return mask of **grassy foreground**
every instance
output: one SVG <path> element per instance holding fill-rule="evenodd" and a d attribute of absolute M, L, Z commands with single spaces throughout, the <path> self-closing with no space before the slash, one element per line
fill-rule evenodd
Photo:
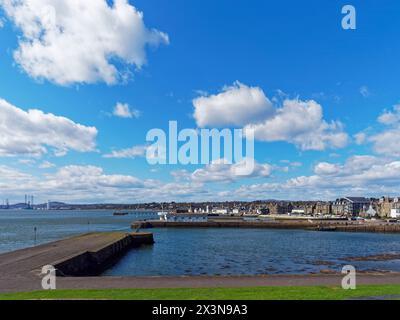
<path fill-rule="evenodd" d="M 67 290 L 41 291 L 24 293 L 0 294 L 0 300 L 52 299 L 82 299 L 131 300 L 338 300 L 359 297 L 369 297 L 395 295 L 400 295 L 400 285 L 383 285 L 381 286 L 360 286 L 355 290 L 344 290 L 339 287 L 267 287 L 245 288 L 223 288 L 201 289 L 131 289 L 99 290 Z"/>

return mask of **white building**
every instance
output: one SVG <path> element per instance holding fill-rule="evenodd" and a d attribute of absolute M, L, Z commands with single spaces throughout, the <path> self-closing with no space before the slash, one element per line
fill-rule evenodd
<path fill-rule="evenodd" d="M 391 209 L 391 218 L 400 218 L 400 208 L 396 208 L 398 209 Z"/>
<path fill-rule="evenodd" d="M 162 215 L 161 214 L 160 219 L 161 221 L 174 222 L 207 222 L 208 220 L 208 216 L 207 214 L 195 213 L 166 213 Z"/>
<path fill-rule="evenodd" d="M 303 209 L 293 209 L 291 212 L 292 215 L 303 215 L 305 214 L 305 210 Z"/>
<path fill-rule="evenodd" d="M 376 210 L 373 209 L 372 205 L 370 205 L 368 210 L 366 211 L 366 215 L 369 217 L 375 217 L 377 213 Z"/>
<path fill-rule="evenodd" d="M 227 215 L 229 213 L 228 210 L 229 209 L 213 209 L 212 212 L 214 214 L 218 214 Z"/>

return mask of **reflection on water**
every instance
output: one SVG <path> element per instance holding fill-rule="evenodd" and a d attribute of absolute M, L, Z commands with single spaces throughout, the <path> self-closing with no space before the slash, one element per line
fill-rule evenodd
<path fill-rule="evenodd" d="M 377 255 L 384 253 L 400 253 L 400 234 L 335 233 L 292 230 L 226 229 L 153 229 L 156 244 L 131 251 L 115 266 L 104 274 L 109 275 L 200 275 L 276 274 L 287 273 L 295 274 L 317 272 L 328 269 L 339 271 L 344 264 L 353 264 L 360 270 L 383 270 L 400 272 L 400 260 L 374 262 L 368 261 L 346 262 L 345 257 Z M 120 216 L 113 216 L 113 211 L 76 211 L 72 212 L 48 211 L 0 211 L 0 253 L 14 250 L 34 245 L 34 227 L 37 227 L 37 243 L 45 243 L 78 234 L 96 231 L 130 231 L 130 223 L 136 219 L 150 219 L 156 215 L 147 214 Z"/>

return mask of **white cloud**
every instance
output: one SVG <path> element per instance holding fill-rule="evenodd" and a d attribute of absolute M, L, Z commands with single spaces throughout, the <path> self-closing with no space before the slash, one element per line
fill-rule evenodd
<path fill-rule="evenodd" d="M 367 139 L 367 134 L 364 132 L 360 132 L 356 134 L 355 133 L 354 137 L 356 144 L 360 145 L 364 144 Z"/>
<path fill-rule="evenodd" d="M 82 152 L 89 152 L 95 150 L 96 144 L 97 128 L 84 126 L 64 117 L 58 116 L 35 109 L 25 111 L 0 98 L 0 156 L 40 156 L 48 152 L 48 147 L 57 155 L 63 155 L 70 150 Z"/>
<path fill-rule="evenodd" d="M 249 87 L 236 81 L 232 86 L 225 87 L 222 92 L 216 95 L 198 97 L 192 101 L 195 109 L 194 113 L 194 117 L 199 127 L 211 127 L 215 126 L 219 127 L 232 125 L 237 126 L 242 126 L 252 122 L 256 122 L 263 119 L 273 112 L 272 104 L 259 87 Z"/>
<path fill-rule="evenodd" d="M 379 122 L 385 125 L 390 125 L 399 124 L 400 122 L 400 105 L 396 105 L 393 107 L 393 111 L 386 111 L 381 115 L 379 116 L 378 121 Z"/>
<path fill-rule="evenodd" d="M 35 164 L 37 162 L 33 159 L 19 159 L 18 162 L 19 163 L 24 165 L 31 166 Z"/>
<path fill-rule="evenodd" d="M 151 179 L 144 180 L 132 175 L 111 174 L 107 173 L 100 167 L 87 165 L 71 165 L 61 168 L 54 172 L 48 172 L 33 176 L 5 166 L 0 166 L 0 193 L 5 197 L 14 200 L 21 194 L 34 194 L 37 201 L 62 201 L 76 203 L 110 202 L 119 203 L 152 202 L 155 198 L 159 201 L 213 201 L 246 199 L 250 200 L 259 199 L 275 199 L 332 200 L 340 196 L 351 195 L 376 196 L 383 195 L 400 195 L 400 162 L 366 155 L 350 157 L 345 163 L 334 163 L 322 165 L 316 164 L 318 168 L 329 168 L 329 165 L 336 170 L 318 171 L 313 175 L 296 177 L 286 181 L 245 184 L 236 189 L 232 189 L 228 184 L 216 184 L 215 182 L 228 183 L 239 182 L 242 177 L 236 175 L 231 165 L 223 165 L 221 161 L 191 173 L 185 170 L 177 171 L 171 174 L 178 180 L 170 183 Z M 269 165 L 257 165 L 254 177 L 264 181 L 263 177 L 269 177 L 272 169 Z"/>
<path fill-rule="evenodd" d="M 349 158 L 346 161 L 343 165 L 324 162 L 318 163 L 314 168 L 314 172 L 318 175 L 322 176 L 326 175 L 343 176 L 351 176 L 359 174 L 369 169 L 374 166 L 384 165 L 387 161 L 384 159 L 369 155 L 357 155 Z"/>
<path fill-rule="evenodd" d="M 205 166 L 204 168 L 198 169 L 191 173 L 185 170 L 176 171 L 171 174 L 177 179 L 190 180 L 199 183 L 222 182 L 232 182 L 246 178 L 268 177 L 271 175 L 272 167 L 268 164 L 260 164 L 248 158 L 247 158 L 240 162 L 233 164 L 229 164 L 223 159 L 214 160 L 211 164 Z M 254 163 L 254 169 L 251 175 L 246 174 L 248 166 L 253 165 Z"/>
<path fill-rule="evenodd" d="M 232 197 L 248 198 L 250 199 L 265 198 L 273 198 L 288 199 L 288 194 L 293 199 L 305 200 L 309 199 L 320 200 L 331 200 L 343 196 L 352 196 L 356 195 L 363 196 L 396 195 L 400 194 L 400 162 L 386 159 L 379 158 L 372 156 L 366 155 L 364 156 L 354 156 L 348 159 L 344 164 L 334 163 L 319 163 L 314 167 L 315 174 L 310 176 L 300 176 L 281 182 L 270 182 L 259 184 L 245 185 L 231 192 Z"/>
<path fill-rule="evenodd" d="M 400 163 L 396 161 L 392 161 L 367 155 L 365 156 L 355 156 L 351 157 L 342 165 L 334 164 L 336 171 L 331 173 L 334 176 L 329 179 L 328 183 L 332 183 L 332 186 L 338 185 L 361 186 L 368 188 L 373 183 L 387 183 L 393 178 L 399 181 L 400 177 L 400 172 L 393 174 L 395 169 L 399 167 Z M 325 178 L 321 177 L 319 178 L 323 179 Z"/>
<path fill-rule="evenodd" d="M 314 169 L 314 172 L 319 175 L 329 175 L 336 174 L 339 170 L 338 166 L 334 164 L 323 162 L 317 164 Z"/>
<path fill-rule="evenodd" d="M 382 132 L 369 136 L 367 140 L 373 143 L 373 149 L 376 153 L 391 156 L 400 156 L 400 148 L 398 147 L 400 139 L 400 106 L 396 105 L 393 109 L 393 111 L 386 111 L 378 117 L 378 122 L 386 126 Z"/>
<path fill-rule="evenodd" d="M 328 122 L 323 119 L 323 111 L 322 106 L 313 100 L 307 101 L 284 99 L 282 107 L 275 107 L 265 95 L 262 89 L 258 87 L 249 87 L 237 81 L 233 86 L 225 88 L 223 92 L 216 95 L 200 97 L 192 101 L 195 109 L 194 117 L 199 127 L 221 126 L 243 126 L 247 129 L 254 129 L 256 140 L 269 142 L 282 141 L 292 143 L 302 150 L 324 150 L 328 148 L 341 148 L 346 146 L 349 139 L 348 135 L 344 132 L 342 123 L 336 121 Z"/>
<path fill-rule="evenodd" d="M 285 100 L 282 107 L 278 109 L 272 117 L 266 119 L 263 123 L 254 124 L 250 124 L 245 128 L 254 130 L 256 139 L 269 142 L 280 141 L 285 141 L 294 144 L 302 150 L 324 150 L 327 148 L 341 148 L 346 146 L 348 142 L 348 136 L 343 130 L 343 125 L 339 122 L 334 122 L 328 123 L 323 118 L 323 111 L 322 106 L 312 100 L 308 101 L 296 100 Z"/>
<path fill-rule="evenodd" d="M 140 111 L 135 109 L 131 109 L 129 105 L 125 103 L 117 103 L 115 107 L 114 106 L 113 115 L 115 116 L 123 118 L 139 118 L 140 116 Z"/>
<path fill-rule="evenodd" d="M 306 177 L 300 177 L 293 179 L 288 182 L 288 186 L 304 187 L 329 188 L 333 189 L 338 188 L 360 188 L 369 193 L 373 190 L 376 190 L 385 186 L 391 186 L 400 182 L 400 161 L 384 161 L 381 159 L 369 156 L 365 157 L 354 157 L 348 160 L 344 165 L 332 164 L 332 169 L 336 168 L 327 174 L 329 174 L 329 180 L 326 177 L 327 172 L 316 172 L 318 175 Z"/>
<path fill-rule="evenodd" d="M 34 184 L 35 178 L 29 174 L 24 173 L 17 170 L 8 166 L 0 165 L 0 192 L 4 198 L 2 199 L 16 197 L 14 196 L 22 194 L 30 193 L 29 191 L 34 190 L 31 188 L 35 188 Z"/>
<path fill-rule="evenodd" d="M 34 78 L 48 80 L 61 85 L 68 85 L 76 83 L 94 83 L 99 81 L 113 84 L 126 77 L 126 72 L 119 70 L 115 61 L 123 62 L 128 66 L 142 67 L 146 62 L 146 46 L 151 45 L 157 45 L 161 43 L 169 43 L 168 35 L 155 29 L 148 29 L 145 25 L 143 19 L 143 13 L 139 11 L 126 0 L 115 0 L 111 6 L 106 0 L 0 0 L 0 3 L 7 15 L 22 32 L 22 36 L 19 40 L 19 47 L 14 54 L 15 60 L 27 74 Z"/>
<path fill-rule="evenodd" d="M 70 187 L 76 190 L 82 189 L 85 190 L 96 189 L 101 187 L 108 188 L 139 188 L 144 186 L 144 183 L 136 177 L 124 175 L 106 175 L 102 168 L 94 166 L 81 166 L 71 165 L 62 168 L 54 175 L 48 176 L 46 183 L 51 187 L 62 189 L 68 188 Z"/>
<path fill-rule="evenodd" d="M 17 180 L 19 184 L 22 180 L 28 180 L 32 177 L 28 174 L 22 173 L 17 170 L 7 166 L 1 165 L 0 166 L 0 177 L 2 178 L 0 182 L 3 186 L 6 186 L 9 180 L 14 180 L 14 184 Z"/>
<path fill-rule="evenodd" d="M 370 96 L 370 92 L 368 87 L 364 85 L 365 86 L 360 87 L 359 91 L 361 95 L 365 98 L 369 97 Z"/>
<path fill-rule="evenodd" d="M 296 162 L 292 162 L 291 161 L 290 166 L 295 167 L 302 167 L 303 165 L 303 163 L 302 162 L 298 162 L 294 161 Z"/>
<path fill-rule="evenodd" d="M 55 164 L 52 163 L 48 161 L 43 161 L 39 166 L 40 169 L 49 169 L 55 167 Z"/>
<path fill-rule="evenodd" d="M 104 158 L 121 158 L 119 159 L 126 158 L 130 158 L 145 157 L 148 146 L 135 146 L 130 148 L 119 150 L 115 150 L 108 154 L 103 155 Z"/>
<path fill-rule="evenodd" d="M 376 153 L 381 154 L 392 156 L 400 156 L 399 142 L 400 140 L 400 127 L 395 129 L 391 129 L 375 135 L 369 137 L 369 141 L 373 142 L 373 148 Z"/>
<path fill-rule="evenodd" d="M 54 201 L 61 201 L 71 203 L 124 203 L 149 202 L 154 200 L 165 201 L 181 200 L 185 198 L 199 197 L 204 199 L 210 196 L 208 192 L 202 189 L 200 184 L 192 183 L 166 183 L 154 180 L 142 180 L 132 175 L 108 174 L 100 167 L 88 165 L 83 166 L 79 165 L 71 165 L 62 167 L 53 173 L 43 173 L 37 176 L 33 176 L 19 171 L 13 168 L 5 166 L 0 166 L 0 192 L 3 197 L 9 198 L 11 202 L 15 203 L 22 194 L 33 194 L 37 200 L 37 203 L 49 200 Z"/>

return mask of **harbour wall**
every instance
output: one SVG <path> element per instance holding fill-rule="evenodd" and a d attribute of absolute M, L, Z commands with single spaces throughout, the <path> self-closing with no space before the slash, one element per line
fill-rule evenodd
<path fill-rule="evenodd" d="M 296 221 L 251 221 L 235 220 L 231 221 L 227 220 L 222 220 L 220 221 L 214 220 L 206 222 L 177 222 L 155 221 L 137 221 L 131 224 L 133 229 L 170 228 L 239 228 L 270 229 L 295 229 L 317 231 L 358 232 L 389 233 L 400 233 L 400 223 L 364 223 L 337 221 L 317 221 L 311 222 L 302 220 Z"/>
<path fill-rule="evenodd" d="M 95 276 L 100 274 L 114 264 L 128 251 L 133 248 L 143 245 L 150 245 L 154 243 L 153 234 L 151 233 L 139 233 L 137 234 L 126 234 L 126 236 L 114 242 L 112 242 L 92 251 L 87 251 L 75 254 L 70 257 L 54 263 L 54 267 L 56 268 L 58 276 Z"/>

